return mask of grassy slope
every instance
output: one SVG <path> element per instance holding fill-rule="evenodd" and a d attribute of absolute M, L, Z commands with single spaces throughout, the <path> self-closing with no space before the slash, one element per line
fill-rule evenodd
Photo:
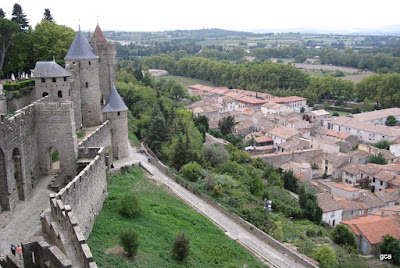
<path fill-rule="evenodd" d="M 164 186 L 157 185 L 155 181 L 142 176 L 142 172 L 139 168 L 135 168 L 129 173 L 113 177 L 108 188 L 109 194 L 104 202 L 102 210 L 95 222 L 93 230 L 89 238 L 88 242 L 94 256 L 94 259 L 100 267 L 206 267 L 244 267 L 245 263 L 249 267 L 262 267 L 251 254 L 235 242 L 226 237 L 224 233 L 203 216 L 194 211 L 182 201 L 175 196 Z M 115 254 L 105 254 L 106 249 L 115 247 L 118 243 L 119 230 L 125 227 L 132 227 L 139 233 L 140 245 L 138 255 L 135 261 L 129 261 Z M 136 192 L 142 202 L 144 212 L 138 218 L 132 219 L 125 218 L 118 213 L 118 197 L 131 189 Z M 174 238 L 179 232 L 183 232 L 190 237 L 191 249 L 188 259 L 183 263 L 178 263 L 171 258 L 171 249 Z"/>

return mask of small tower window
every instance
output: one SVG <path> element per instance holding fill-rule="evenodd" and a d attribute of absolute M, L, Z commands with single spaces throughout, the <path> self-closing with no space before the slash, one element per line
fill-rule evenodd
<path fill-rule="evenodd" d="M 52 78 L 52 82 L 55 83 L 56 82 L 56 78 Z"/>
<path fill-rule="evenodd" d="M 120 116 L 120 112 L 118 110 L 117 115 Z"/>
<path fill-rule="evenodd" d="M 48 96 L 48 93 L 47 92 L 43 92 L 42 97 Z"/>
<path fill-rule="evenodd" d="M 91 65 L 91 61 L 88 62 L 89 66 Z"/>
<path fill-rule="evenodd" d="M 77 62 L 73 62 L 73 65 L 77 64 L 75 63 Z"/>
<path fill-rule="evenodd" d="M 99 58 L 99 63 L 101 63 L 101 58 Z"/>
<path fill-rule="evenodd" d="M 62 91 L 60 91 L 62 90 L 58 91 L 58 98 L 62 98 Z"/>
<path fill-rule="evenodd" d="M 68 81 L 67 80 L 67 77 L 64 77 L 64 82 Z"/>
<path fill-rule="evenodd" d="M 41 82 L 44 83 L 45 83 L 45 78 L 41 78 Z"/>
<path fill-rule="evenodd" d="M 88 88 L 88 82 L 86 82 L 85 85 L 86 88 Z"/>

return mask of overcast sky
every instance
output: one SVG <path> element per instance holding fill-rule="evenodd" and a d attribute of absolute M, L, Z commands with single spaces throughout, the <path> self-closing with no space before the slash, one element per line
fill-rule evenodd
<path fill-rule="evenodd" d="M 400 24 L 400 0 L 336 0 L 332 1 L 322 0 L 248 0 L 244 1 L 220 0 L 150 0 L 146 1 L 98 0 L 69 0 L 65 1 L 51 0 L 18 0 L 31 25 L 35 25 L 40 22 L 45 8 L 49 8 L 54 18 L 58 24 L 66 25 L 77 31 L 79 22 L 83 30 L 94 29 L 98 20 L 99 24 L 103 30 L 146 31 L 160 31 L 165 30 L 188 29 L 220 28 L 233 30 L 254 31 L 266 29 L 276 29 L 315 28 L 335 31 L 335 29 L 352 29 L 356 28 L 373 29 L 386 25 Z M 6 18 L 10 18 L 15 1 L 7 0 L 0 0 L 0 6 L 6 13 Z"/>

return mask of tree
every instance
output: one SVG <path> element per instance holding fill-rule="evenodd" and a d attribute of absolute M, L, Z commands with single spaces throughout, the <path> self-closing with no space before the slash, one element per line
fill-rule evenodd
<path fill-rule="evenodd" d="M 316 248 L 313 249 L 313 258 L 319 262 L 322 268 L 323 267 L 327 267 L 331 265 L 334 265 L 338 263 L 336 255 L 334 249 L 328 245 L 323 245 L 323 246 Z"/>
<path fill-rule="evenodd" d="M 355 250 L 357 247 L 356 241 L 353 232 L 343 224 L 339 224 L 331 231 L 330 235 L 333 241 L 337 244 L 341 246 L 343 246 L 347 245 L 347 246 L 352 248 Z"/>
<path fill-rule="evenodd" d="M 393 115 L 389 115 L 386 120 L 385 125 L 388 126 L 395 126 L 398 122 L 397 120 Z"/>
<path fill-rule="evenodd" d="M 205 141 L 206 132 L 207 133 L 209 129 L 209 120 L 206 116 L 202 115 L 196 117 L 194 117 L 193 121 L 195 125 L 198 129 L 203 135 Z"/>
<path fill-rule="evenodd" d="M 252 165 L 256 168 L 263 170 L 264 170 L 265 165 L 264 164 L 263 160 L 259 157 L 257 157 L 252 163 Z"/>
<path fill-rule="evenodd" d="M 1 7 L 0 10 L 0 18 L 5 18 L 5 13 Z"/>
<path fill-rule="evenodd" d="M 391 254 L 392 258 L 393 264 L 398 265 L 400 264 L 400 247 L 399 243 L 397 239 L 389 235 L 385 235 L 384 237 L 384 241 L 381 243 L 379 247 L 380 247 L 381 254 Z"/>
<path fill-rule="evenodd" d="M 387 164 L 387 160 L 386 160 L 381 152 L 380 152 L 377 154 L 370 155 L 368 159 L 368 163 L 374 163 L 380 165 L 385 165 Z"/>
<path fill-rule="evenodd" d="M 47 8 L 45 8 L 43 20 L 44 19 L 45 21 L 54 22 L 54 19 L 50 12 L 51 11 Z"/>
<path fill-rule="evenodd" d="M 149 145 L 149 147 L 157 153 L 160 152 L 162 143 L 166 141 L 167 133 L 167 129 L 164 118 L 161 116 L 155 116 L 152 121 L 146 139 Z"/>
<path fill-rule="evenodd" d="M 29 26 L 28 21 L 25 14 L 23 13 L 22 8 L 19 4 L 15 3 L 13 7 L 12 18 L 11 20 L 16 23 L 20 25 L 20 29 L 25 32 L 28 27 Z"/>
<path fill-rule="evenodd" d="M 19 30 L 20 29 L 19 25 L 9 20 L 2 18 L 0 18 L 0 35 L 1 37 L 0 42 L 1 40 L 0 46 L 1 44 L 0 50 L 1 54 L 0 55 L 0 71 L 1 71 L 4 64 L 4 61 L 7 51 L 11 45 L 15 36 L 15 35 Z"/>
<path fill-rule="evenodd" d="M 368 178 L 362 178 L 358 180 L 358 182 L 360 185 L 361 189 L 365 189 L 369 190 L 370 188 L 371 180 Z"/>
<path fill-rule="evenodd" d="M 183 233 L 179 233 L 175 238 L 175 240 L 173 246 L 172 253 L 174 258 L 179 261 L 184 261 L 182 260 L 186 259 L 189 254 L 190 248 L 190 241 L 189 237 L 185 236 L 185 234 Z"/>
<path fill-rule="evenodd" d="M 290 191 L 297 193 L 298 187 L 298 180 L 294 174 L 292 170 L 287 171 L 283 172 L 281 176 L 284 182 L 284 188 Z"/>
<path fill-rule="evenodd" d="M 375 143 L 374 146 L 380 149 L 384 149 L 388 150 L 390 149 L 390 145 L 394 143 L 391 141 L 386 140 L 382 140 L 380 141 Z"/>
<path fill-rule="evenodd" d="M 231 115 L 227 116 L 229 117 L 225 117 L 220 120 L 219 120 L 218 124 L 218 128 L 222 131 L 221 132 L 224 136 L 233 132 L 234 127 L 239 123 L 237 122 L 235 122 L 235 118 Z"/>
<path fill-rule="evenodd" d="M 224 163 L 229 160 L 229 154 L 227 150 L 221 145 L 216 143 L 217 144 L 212 144 L 204 145 L 204 148 L 203 146 L 205 160 L 210 163 L 212 167 L 215 167 L 219 165 Z"/>
<path fill-rule="evenodd" d="M 136 256 L 139 246 L 139 240 L 138 235 L 133 229 L 129 228 L 125 228 L 120 231 L 120 237 L 119 235 L 120 240 L 120 244 L 123 248 L 128 254 L 129 258 L 130 257 Z"/>

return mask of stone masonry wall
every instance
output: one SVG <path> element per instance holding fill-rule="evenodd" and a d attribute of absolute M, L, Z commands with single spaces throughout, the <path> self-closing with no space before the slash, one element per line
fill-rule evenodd
<path fill-rule="evenodd" d="M 35 93 L 35 89 L 32 89 L 31 91 L 25 94 L 19 98 L 12 98 L 7 101 L 7 107 L 10 109 L 15 111 L 23 108 L 27 106 L 36 100 L 37 100 L 43 97 L 37 98 L 36 99 Z M 13 93 L 11 92 L 6 93 L 12 95 Z"/>
<path fill-rule="evenodd" d="M 70 92 L 71 90 L 70 96 L 74 106 L 74 116 L 76 127 L 77 128 L 81 127 L 82 121 L 81 105 L 80 86 L 80 78 L 79 74 L 80 64 L 78 61 L 66 61 L 67 66 L 66 70 L 70 72 L 72 76 L 68 79 L 70 79 Z"/>
<path fill-rule="evenodd" d="M 123 158 L 129 155 L 128 147 L 129 143 L 128 136 L 128 124 L 127 111 L 121 111 L 123 112 L 118 112 L 104 113 L 104 118 L 110 121 L 112 131 L 112 146 L 113 154 L 114 158 Z"/>
<path fill-rule="evenodd" d="M 282 165 L 295 158 L 298 159 L 305 161 L 310 163 L 313 157 L 314 157 L 322 153 L 322 149 L 309 149 L 305 150 L 297 150 L 292 152 L 274 153 L 269 154 L 257 155 L 252 156 L 253 159 L 260 157 L 264 162 L 272 165 L 275 167 L 279 167 Z"/>
<path fill-rule="evenodd" d="M 105 153 L 110 155 L 111 156 L 112 156 L 112 152 L 111 145 L 112 147 L 111 126 L 110 121 L 106 121 L 101 125 L 97 128 L 97 129 L 78 144 L 78 147 L 82 147 L 86 148 L 91 147 L 104 147 Z"/>
<path fill-rule="evenodd" d="M 92 229 L 95 218 L 101 210 L 103 202 L 107 194 L 107 187 L 105 159 L 105 155 L 104 148 L 88 148 L 87 154 L 93 153 L 93 150 L 96 151 L 96 156 L 72 181 L 67 184 L 67 186 L 61 189 L 56 196 L 57 201 L 63 202 L 63 206 L 68 205 L 70 206 L 85 237 L 88 237 Z M 83 148 L 79 148 L 79 150 L 83 150 Z"/>

